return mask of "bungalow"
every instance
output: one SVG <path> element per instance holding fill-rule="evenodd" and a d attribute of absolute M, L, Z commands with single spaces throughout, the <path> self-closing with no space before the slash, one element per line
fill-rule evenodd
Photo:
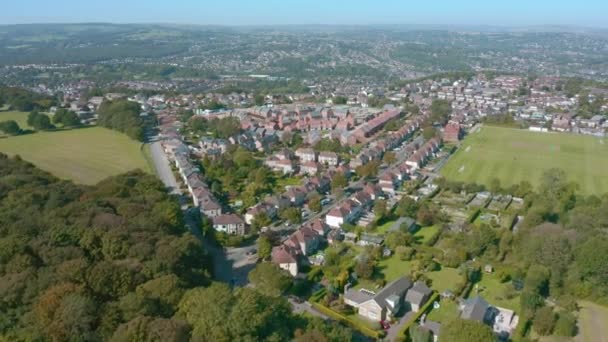
<path fill-rule="evenodd" d="M 229 234 L 236 235 L 245 235 L 246 233 L 245 224 L 244 220 L 240 217 L 234 214 L 223 214 L 213 218 L 213 227 L 216 231 L 225 232 Z"/>
<path fill-rule="evenodd" d="M 349 305 L 356 309 L 359 315 L 374 321 L 387 320 L 392 318 L 399 312 L 403 305 L 404 297 L 408 289 L 412 287 L 412 283 L 407 277 L 403 277 L 397 279 L 390 283 L 379 292 L 377 293 L 364 289 L 358 290 L 347 288 L 343 296 L 345 304 Z"/>
<path fill-rule="evenodd" d="M 510 335 L 517 326 L 519 317 L 511 310 L 492 306 L 480 296 L 461 301 L 459 307 L 461 319 L 474 320 L 492 327 L 495 333 L 503 335 Z"/>

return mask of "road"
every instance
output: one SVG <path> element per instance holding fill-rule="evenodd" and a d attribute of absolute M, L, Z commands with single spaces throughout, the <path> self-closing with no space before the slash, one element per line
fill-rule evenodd
<path fill-rule="evenodd" d="M 243 286 L 247 284 L 247 274 L 255 265 L 255 257 L 246 256 L 248 252 L 253 249 L 253 246 L 241 248 L 230 248 L 225 251 L 222 247 L 214 245 L 202 236 L 197 221 L 191 214 L 187 212 L 187 206 L 182 206 L 185 210 L 184 216 L 186 224 L 191 232 L 202 241 L 204 249 L 212 257 L 214 270 L 214 276 L 216 280 L 236 285 Z M 157 137 L 152 137 L 149 141 L 151 153 L 157 176 L 159 177 L 170 193 L 180 195 L 179 186 L 174 174 L 171 169 L 169 161 Z"/>
<path fill-rule="evenodd" d="M 150 147 L 152 159 L 158 176 L 165 185 L 170 192 L 171 193 L 175 194 L 179 193 L 179 187 L 174 175 L 171 169 L 169 161 L 161 145 L 159 140 L 156 138 L 150 141 Z"/>

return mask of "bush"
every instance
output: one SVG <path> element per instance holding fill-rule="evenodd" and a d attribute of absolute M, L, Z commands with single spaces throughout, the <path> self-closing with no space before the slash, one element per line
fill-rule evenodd
<path fill-rule="evenodd" d="M 412 259 L 415 253 L 415 249 L 410 247 L 400 246 L 398 246 L 395 251 L 400 260 L 405 261 L 413 260 Z"/>
<path fill-rule="evenodd" d="M 371 329 L 342 315 L 318 303 L 312 303 L 313 307 L 320 312 L 335 320 L 345 324 L 357 330 L 363 334 L 367 336 L 375 339 L 379 339 L 385 336 L 385 331 L 378 332 Z"/>
<path fill-rule="evenodd" d="M 567 312 L 561 312 L 555 324 L 554 330 L 554 334 L 558 336 L 564 336 L 571 337 L 576 334 L 576 318 L 571 313 Z"/>

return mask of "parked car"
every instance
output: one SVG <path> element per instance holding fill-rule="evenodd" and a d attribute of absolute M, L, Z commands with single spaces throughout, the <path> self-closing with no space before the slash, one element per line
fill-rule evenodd
<path fill-rule="evenodd" d="M 385 331 L 390 329 L 390 323 L 387 321 L 384 320 L 380 321 L 380 323 L 382 327 Z"/>

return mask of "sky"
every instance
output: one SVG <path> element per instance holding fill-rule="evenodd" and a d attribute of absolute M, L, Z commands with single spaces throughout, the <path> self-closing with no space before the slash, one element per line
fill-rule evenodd
<path fill-rule="evenodd" d="M 0 12 L 0 24 L 100 22 L 121 23 L 167 23 L 213 25 L 267 25 L 312 24 L 364 25 L 373 24 L 422 24 L 516 26 L 565 25 L 608 28 L 608 0 L 583 0 L 573 1 L 551 0 L 344 0 L 151 0 L 19 0 L 15 1 L 3 1 Z"/>

